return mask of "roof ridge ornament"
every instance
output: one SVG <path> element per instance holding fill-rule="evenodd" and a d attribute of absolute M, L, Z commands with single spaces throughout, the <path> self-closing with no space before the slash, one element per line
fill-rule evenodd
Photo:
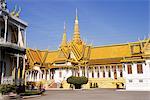
<path fill-rule="evenodd" d="M 17 5 L 15 5 L 14 9 L 11 13 L 12 16 L 14 16 L 16 12 L 17 8 Z"/>
<path fill-rule="evenodd" d="M 22 9 L 21 8 L 20 6 L 18 12 L 13 16 L 19 17 Z"/>

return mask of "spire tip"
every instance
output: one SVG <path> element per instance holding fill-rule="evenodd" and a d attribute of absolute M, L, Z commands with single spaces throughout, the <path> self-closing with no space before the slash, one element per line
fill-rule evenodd
<path fill-rule="evenodd" d="M 78 11 L 76 7 L 76 20 L 78 20 Z"/>

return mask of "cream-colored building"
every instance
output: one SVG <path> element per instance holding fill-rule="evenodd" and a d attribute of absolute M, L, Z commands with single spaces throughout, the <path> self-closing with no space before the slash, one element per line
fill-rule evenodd
<path fill-rule="evenodd" d="M 109 45 L 103 46 L 93 47 L 92 45 L 88 44 L 87 44 L 81 39 L 80 34 L 78 18 L 78 15 L 76 14 L 74 26 L 74 30 L 73 37 L 71 41 L 67 41 L 66 28 L 64 28 L 64 31 L 61 44 L 58 50 L 53 51 L 45 50 L 37 50 L 39 49 L 34 50 L 30 48 L 28 48 L 26 52 L 27 54 L 27 61 L 28 63 L 26 67 L 26 81 L 29 82 L 35 82 L 37 83 L 41 81 L 44 81 L 45 86 L 49 87 L 50 88 L 55 87 L 59 88 L 62 83 L 64 89 L 65 88 L 70 88 L 70 85 L 66 83 L 66 79 L 70 76 L 74 75 L 75 76 L 85 76 L 89 78 L 89 80 L 88 84 L 84 85 L 83 88 L 91 88 L 95 87 L 102 88 L 125 88 L 129 90 L 132 89 L 138 89 L 142 90 L 145 89 L 146 90 L 150 89 L 150 62 L 149 64 L 150 58 L 150 39 L 148 38 L 140 41 L 129 43 Z M 140 86 L 135 86 L 138 85 Z"/>

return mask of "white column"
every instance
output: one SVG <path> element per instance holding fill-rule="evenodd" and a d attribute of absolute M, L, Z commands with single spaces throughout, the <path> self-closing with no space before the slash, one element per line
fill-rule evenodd
<path fill-rule="evenodd" d="M 4 42 L 6 42 L 7 34 L 7 29 L 8 25 L 7 27 L 8 21 L 8 16 L 4 16 L 3 19 L 4 17 L 5 25 L 5 29 L 4 38 Z"/>
<path fill-rule="evenodd" d="M 45 68 L 43 71 L 43 78 L 41 79 L 45 79 Z"/>
<path fill-rule="evenodd" d="M 34 81 L 36 81 L 36 75 L 37 77 L 36 72 L 36 71 L 34 71 Z"/>
<path fill-rule="evenodd" d="M 23 57 L 23 66 L 22 75 L 22 79 L 25 79 L 25 54 Z"/>
<path fill-rule="evenodd" d="M 20 34 L 19 36 L 20 30 L 20 26 L 18 26 L 18 42 L 17 44 L 19 47 L 20 37 L 19 38 Z"/>
<path fill-rule="evenodd" d="M 33 71 L 31 71 L 31 81 L 33 81 Z"/>
<path fill-rule="evenodd" d="M 37 83 L 37 71 L 35 71 L 35 80 Z"/>
<path fill-rule="evenodd" d="M 30 77 L 29 76 L 29 81 L 32 81 L 32 72 L 31 70 L 29 75 Z"/>
<path fill-rule="evenodd" d="M 35 83 L 35 71 L 33 71 L 33 80 Z"/>
<path fill-rule="evenodd" d="M 116 65 L 116 67 L 117 79 L 120 77 L 120 72 L 118 67 L 120 66 Z"/>
<path fill-rule="evenodd" d="M 126 75 L 126 67 L 124 63 L 122 66 L 122 72 L 124 78 Z"/>
<path fill-rule="evenodd" d="M 24 30 L 24 46 L 26 49 L 26 30 Z"/>
<path fill-rule="evenodd" d="M 32 81 L 34 81 L 34 71 L 32 71 Z"/>
<path fill-rule="evenodd" d="M 106 66 L 104 66 L 105 72 L 105 78 L 108 78 L 108 72 L 106 68 Z"/>
<path fill-rule="evenodd" d="M 28 73 L 28 74 L 25 74 L 26 78 L 26 81 L 29 81 L 29 76 L 30 78 L 29 73 L 29 71 L 25 72 Z"/>
<path fill-rule="evenodd" d="M 82 70 L 80 66 L 79 67 L 79 76 L 82 76 Z"/>
<path fill-rule="evenodd" d="M 48 80 L 50 80 L 50 69 L 48 69 L 47 81 Z"/>
<path fill-rule="evenodd" d="M 19 61 L 19 54 L 17 54 L 17 63 L 15 77 L 16 75 L 15 80 L 16 84 L 18 81 L 18 73 Z"/>
<path fill-rule="evenodd" d="M 89 77 L 90 78 L 92 78 L 92 69 L 89 65 L 89 71 L 88 69 Z"/>
<path fill-rule="evenodd" d="M 27 77 L 27 80 L 25 81 L 30 81 L 30 75 L 28 70 L 27 73 L 28 73 L 26 77 Z"/>
<path fill-rule="evenodd" d="M 87 66 L 85 66 L 85 77 L 87 77 Z"/>
<path fill-rule="evenodd" d="M 137 64 L 135 63 L 133 64 L 132 65 L 132 71 L 133 75 L 136 75 L 137 73 Z"/>
<path fill-rule="evenodd" d="M 4 62 L 3 60 L 2 67 L 2 71 L 1 80 L 1 84 L 3 82 L 4 72 Z"/>
<path fill-rule="evenodd" d="M 37 81 L 39 81 L 39 70 L 37 73 Z"/>
<path fill-rule="evenodd" d="M 46 80 L 46 70 L 44 70 L 44 77 L 45 75 L 44 79 Z"/>
<path fill-rule="evenodd" d="M 100 78 L 103 78 L 103 70 L 100 69 Z M 101 68 L 103 69 L 102 65 Z"/>
<path fill-rule="evenodd" d="M 39 78 L 38 74 L 39 72 L 37 70 L 36 75 L 36 80 L 37 82 Z"/>
<path fill-rule="evenodd" d="M 112 66 L 110 66 L 111 78 L 114 79 L 114 68 L 113 70 Z"/>

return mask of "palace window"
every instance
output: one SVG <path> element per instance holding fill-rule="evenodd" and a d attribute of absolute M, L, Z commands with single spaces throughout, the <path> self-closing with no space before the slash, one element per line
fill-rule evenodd
<path fill-rule="evenodd" d="M 128 74 L 132 74 L 132 65 L 127 65 Z"/>
<path fill-rule="evenodd" d="M 137 72 L 138 74 L 142 74 L 143 73 L 143 69 L 142 64 L 137 64 Z"/>

